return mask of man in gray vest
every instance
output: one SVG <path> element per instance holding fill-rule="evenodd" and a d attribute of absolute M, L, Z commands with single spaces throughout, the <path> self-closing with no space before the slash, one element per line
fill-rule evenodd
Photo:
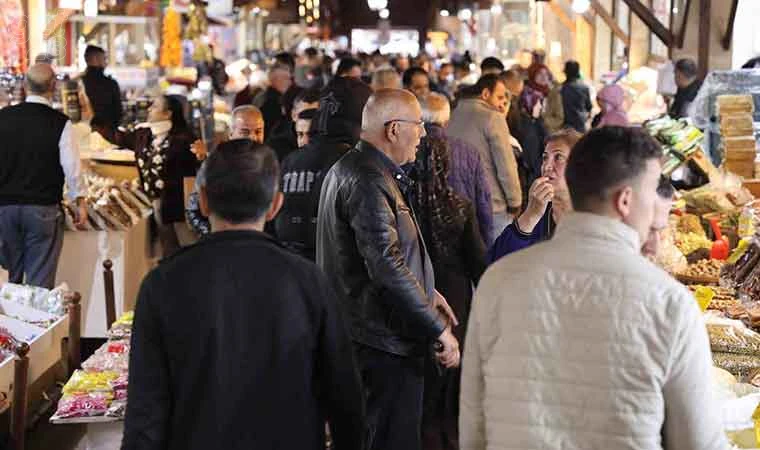
<path fill-rule="evenodd" d="M 50 65 L 39 62 L 30 68 L 26 76 L 27 102 L 0 110 L 0 262 L 9 271 L 9 282 L 52 288 L 55 282 L 55 274 L 63 243 L 64 219 L 61 204 L 64 181 L 68 187 L 68 197 L 72 204 L 76 204 L 76 226 L 83 226 L 88 218 L 81 177 L 78 144 L 74 137 L 71 122 L 68 117 L 50 107 L 55 85 L 55 74 Z"/>

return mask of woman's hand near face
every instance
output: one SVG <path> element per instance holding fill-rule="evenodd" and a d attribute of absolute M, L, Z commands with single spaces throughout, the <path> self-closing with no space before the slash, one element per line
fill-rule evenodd
<path fill-rule="evenodd" d="M 528 233 L 532 232 L 545 213 L 549 203 L 554 198 L 554 188 L 548 177 L 540 177 L 534 182 L 529 191 L 528 204 L 526 209 L 523 213 L 517 220 L 517 224 L 521 231 Z"/>

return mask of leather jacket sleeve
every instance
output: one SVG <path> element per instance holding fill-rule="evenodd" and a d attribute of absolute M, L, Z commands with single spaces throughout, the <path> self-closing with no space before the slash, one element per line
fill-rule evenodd
<path fill-rule="evenodd" d="M 393 304 L 390 305 L 410 325 L 411 330 L 418 330 L 421 337 L 432 339 L 438 338 L 445 329 L 445 324 L 437 316 L 432 300 L 427 298 L 426 291 L 406 264 L 399 237 L 397 219 L 390 203 L 391 194 L 387 192 L 381 176 L 366 182 L 355 184 L 348 194 L 345 213 L 349 220 L 355 236 L 357 247 L 364 261 L 370 278 L 386 292 L 378 297 Z"/>

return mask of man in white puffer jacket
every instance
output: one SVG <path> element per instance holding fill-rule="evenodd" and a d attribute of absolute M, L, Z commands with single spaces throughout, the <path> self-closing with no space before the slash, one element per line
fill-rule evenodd
<path fill-rule="evenodd" d="M 563 219 L 552 240 L 501 259 L 482 278 L 473 303 L 463 357 L 460 416 L 461 450 L 503 449 L 570 450 L 721 450 L 729 448 L 710 394 L 711 358 L 707 334 L 695 300 L 683 286 L 641 256 L 641 248 L 652 226 L 660 168 L 661 147 L 641 130 L 606 126 L 592 131 L 573 148 L 566 173 L 575 212 Z"/>

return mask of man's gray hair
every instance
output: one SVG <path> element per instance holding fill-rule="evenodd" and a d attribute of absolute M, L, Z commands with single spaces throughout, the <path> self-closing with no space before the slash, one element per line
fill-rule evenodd
<path fill-rule="evenodd" d="M 423 100 L 421 104 L 422 108 L 422 119 L 425 123 L 443 125 L 449 122 L 451 114 L 450 104 L 447 98 L 441 94 L 437 93 L 429 93 Z"/>
<path fill-rule="evenodd" d="M 372 76 L 371 85 L 374 90 L 385 89 L 401 89 L 401 78 L 394 68 L 387 67 L 375 71 Z"/>
<path fill-rule="evenodd" d="M 263 117 L 262 113 L 259 108 L 253 105 L 242 105 L 234 108 L 231 114 L 231 118 L 233 119 L 239 115 L 242 115 L 246 113 L 256 114 Z"/>

